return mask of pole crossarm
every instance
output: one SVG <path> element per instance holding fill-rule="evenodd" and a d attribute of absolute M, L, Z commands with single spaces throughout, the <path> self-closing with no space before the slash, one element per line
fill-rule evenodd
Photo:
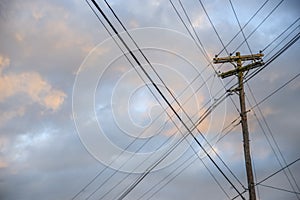
<path fill-rule="evenodd" d="M 264 55 L 265 54 L 259 53 L 258 54 L 246 55 L 240 55 L 224 57 L 220 57 L 220 58 L 216 56 L 217 57 L 213 58 L 213 63 L 217 64 L 219 63 L 236 62 L 239 60 L 244 61 L 255 60 L 253 61 L 257 60 L 261 60 Z"/>
<path fill-rule="evenodd" d="M 250 71 L 248 70 L 253 69 L 264 65 L 264 62 L 260 61 L 257 62 L 253 63 L 252 63 L 245 66 L 243 66 L 239 68 L 233 69 L 235 70 L 230 70 L 226 72 L 219 74 L 218 76 L 222 78 L 223 79 L 231 76 L 234 75 L 239 74 L 237 73 L 241 72 Z"/>

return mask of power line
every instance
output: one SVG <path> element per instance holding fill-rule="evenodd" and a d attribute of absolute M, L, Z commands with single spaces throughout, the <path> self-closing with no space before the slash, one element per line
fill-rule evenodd
<path fill-rule="evenodd" d="M 204 5 L 201 0 L 198 0 L 198 1 L 200 4 L 208 19 L 210 23 L 214 30 L 214 31 L 216 34 L 220 42 L 228 55 L 229 55 L 229 53 L 226 48 L 226 47 L 223 42 L 217 30 L 216 29 L 216 28 L 211 19 Z"/>
<path fill-rule="evenodd" d="M 293 77 L 278 88 L 272 92 L 268 95 L 253 106 L 249 109 L 251 110 L 256 107 L 257 107 L 264 102 L 269 98 L 278 92 L 285 87 L 290 83 L 295 80 L 295 79 L 299 77 L 300 73 L 297 74 Z"/>
<path fill-rule="evenodd" d="M 295 36 L 286 44 L 277 52 L 267 61 L 265 63 L 263 67 L 259 68 L 251 73 L 248 77 L 247 76 L 245 82 L 247 82 L 251 79 L 257 74 L 264 69 L 269 65 L 283 53 L 297 41 L 300 37 L 300 32 Z"/>
<path fill-rule="evenodd" d="M 298 18 L 290 25 L 282 32 L 275 38 L 267 45 L 265 45 L 267 46 L 263 48 L 262 51 L 265 51 L 267 49 L 277 40 L 289 30 L 292 26 L 298 22 L 300 18 Z"/>
<path fill-rule="evenodd" d="M 246 38 L 247 39 L 249 39 L 256 31 L 272 14 L 282 3 L 284 0 L 281 0 L 271 11 L 259 24 Z M 238 49 L 244 44 L 245 40 L 234 50 L 234 52 L 238 50 L 236 49 Z"/>
<path fill-rule="evenodd" d="M 203 50 L 203 52 L 202 53 L 207 60 L 207 61 L 210 65 L 211 66 L 212 66 L 215 72 L 216 72 L 216 71 L 214 67 L 211 63 L 211 59 L 209 57 L 207 52 L 204 47 L 204 46 L 199 37 L 192 23 L 190 18 L 187 13 L 187 12 L 182 3 L 181 0 L 178 0 L 179 3 L 189 23 L 189 24 L 193 31 L 195 36 L 196 36 L 197 40 L 202 48 Z M 175 9 L 174 5 L 173 8 Z M 183 20 L 182 22 L 184 23 Z M 186 25 L 185 27 L 187 28 Z M 179 16 L 180 18 L 180 15 Z"/>
<path fill-rule="evenodd" d="M 197 34 L 194 35 L 197 37 L 198 43 L 188 27 L 187 26 L 184 21 L 177 9 L 172 1 L 173 0 L 169 0 L 169 1 L 177 15 L 181 21 L 182 23 L 185 27 L 191 37 L 196 45 L 200 51 L 208 61 L 209 63 L 209 59 L 204 52 L 204 47 L 202 43 Z M 206 66 L 207 67 L 210 65 Z M 199 45 L 200 43 L 200 47 Z"/>
<path fill-rule="evenodd" d="M 201 144 L 189 129 L 185 123 L 182 120 L 178 114 L 170 104 L 168 101 L 161 92 L 159 88 L 157 86 L 153 81 L 149 75 L 141 65 L 133 53 L 129 48 L 125 42 L 118 33 L 118 32 L 114 27 L 101 9 L 98 5 L 94 0 L 92 0 L 92 1 L 95 6 L 103 16 L 108 23 L 121 41 L 129 52 L 130 54 L 137 63 L 141 68 L 147 77 L 152 83 L 155 88 L 159 93 L 168 105 L 176 115 L 177 117 L 188 131 L 192 136 L 193 138 L 202 149 L 207 155 L 210 159 L 215 165 L 218 169 L 223 175 L 226 179 L 232 186 L 232 187 L 236 189 L 239 194 L 239 192 L 238 191 L 228 178 L 213 160 L 203 147 Z M 134 187 L 130 187 L 121 197 L 122 198 L 126 196 L 142 179 L 135 184 L 131 186 L 133 186 Z M 150 63 L 146 57 L 142 54 L 146 61 Z M 143 174 L 142 178 L 145 177 Z M 138 50 L 142 53 L 140 49 Z M 134 41 L 133 42 L 136 44 Z M 160 80 L 163 82 L 161 79 Z"/>
<path fill-rule="evenodd" d="M 239 34 L 252 20 L 260 11 L 267 3 L 269 0 L 266 0 L 259 8 L 251 17 L 242 28 L 242 29 L 238 31 L 240 32 L 237 32 L 234 36 L 225 46 L 226 47 L 228 47 L 234 40 Z M 226 49 L 224 48 L 216 55 L 218 56 Z"/>
<path fill-rule="evenodd" d="M 300 158 L 299 158 L 294 161 L 285 166 L 271 174 L 263 179 L 257 183 L 255 184 L 258 185 L 264 182 L 277 174 L 287 168 L 294 164 L 300 160 Z"/>
<path fill-rule="evenodd" d="M 251 54 L 251 55 L 253 54 L 251 50 L 250 46 L 245 35 L 242 27 L 239 20 L 236 12 L 232 2 L 233 1 L 229 0 L 231 7 L 233 11 L 235 17 L 237 21 L 238 25 L 243 37 L 244 37 L 244 39 Z"/>
<path fill-rule="evenodd" d="M 147 62 L 155 73 L 174 99 L 178 105 L 194 125 L 194 123 L 193 122 L 182 107 L 181 106 L 167 86 L 165 84 L 158 74 L 149 61 L 143 53 L 139 48 L 137 44 L 128 32 L 127 30 L 111 7 L 106 0 L 104 0 L 106 4 L 109 8 L 118 21 L 131 39 L 134 43 L 137 48 Z M 224 173 L 210 156 L 206 151 L 198 140 L 194 135 L 189 129 L 185 123 L 184 123 L 178 114 L 174 109 L 172 106 L 159 90 L 159 89 L 157 86 L 156 88 L 161 95 L 165 101 L 175 114 L 178 119 L 180 120 L 183 125 L 191 135 L 196 142 L 207 155 L 208 157 L 214 164 L 217 168 L 223 175 L 227 181 L 231 184 L 234 189 L 238 192 L 237 188 L 235 187 Z M 200 134 L 207 144 L 211 147 L 211 146 L 207 140 L 199 130 L 196 126 L 196 129 Z M 217 153 L 217 152 L 214 151 L 215 153 L 222 162 L 224 165 L 225 163 L 224 162 Z M 148 76 L 149 80 L 151 80 L 150 76 L 149 78 Z"/>
<path fill-rule="evenodd" d="M 164 187 L 168 184 L 178 176 L 186 169 L 198 159 L 196 159 L 194 158 L 192 161 L 173 177 L 170 179 L 164 184 L 148 198 L 146 199 L 149 199 L 159 192 Z M 222 137 L 218 139 L 216 143 L 220 142 L 223 138 L 229 134 L 235 127 L 239 125 L 239 123 L 235 124 L 234 123 L 241 117 L 237 117 L 239 118 L 234 119 L 231 123 L 224 128 L 223 128 L 221 132 L 225 131 L 227 129 L 231 126 L 233 127 L 231 128 L 225 132 L 224 132 Z M 174 173 L 179 167 L 185 163 L 190 161 L 192 159 L 192 155 L 191 157 L 182 162 L 182 164 L 175 169 L 170 173 Z M 157 186 L 154 186 L 150 188 L 152 189 L 147 190 L 146 194 L 147 193 L 148 193 L 156 187 Z M 243 188 L 245 189 L 244 185 Z"/>
<path fill-rule="evenodd" d="M 300 193 L 298 192 L 292 191 L 285 189 L 272 186 L 263 184 L 259 184 L 257 185 L 261 186 L 273 189 L 286 192 L 292 193 L 298 195 L 300 195 Z"/>
<path fill-rule="evenodd" d="M 263 127 L 261 122 L 256 114 L 256 112 L 252 109 L 254 116 L 260 127 L 263 133 L 277 160 L 281 168 L 283 165 L 280 160 L 279 157 L 276 152 L 265 130 Z M 277 143 L 274 137 L 273 133 L 270 128 L 259 106 L 257 106 L 258 109 L 261 116 L 262 116 L 264 123 L 267 128 L 270 135 L 273 140 L 281 158 L 285 161 L 285 160 Z M 284 173 L 293 191 L 295 191 L 293 184 L 292 184 L 290 179 L 285 170 Z M 256 99 L 248 83 L 246 83 L 246 84 L 255 103 L 257 103 Z M 248 97 L 246 96 L 248 103 L 250 106 L 251 108 L 252 106 Z M 290 174 L 293 179 L 294 179 L 294 177 L 288 168 Z M 285 165 L 288 163 L 284 162 Z M 295 180 L 294 182 L 296 182 Z M 296 184 L 297 186 L 297 183 Z M 297 197 L 298 199 L 298 196 Z"/>
<path fill-rule="evenodd" d="M 89 2 L 87 0 L 86 2 L 96 16 L 97 18 L 101 23 L 114 41 L 122 52 L 123 54 L 132 66 L 134 67 L 133 63 L 130 60 L 127 55 L 124 51 L 120 46 L 113 36 L 102 21 L 98 15 L 95 11 L 91 6 Z M 74 195 L 72 199 L 75 199 L 81 193 L 97 179 L 108 167 L 107 165 L 103 170 L 102 170 L 88 183 L 77 193 Z M 159 101 L 152 91 L 149 87 L 148 84 L 145 83 L 148 88 L 152 94 L 156 99 L 160 104 L 160 102 Z M 136 140 L 137 138 L 136 139 L 132 141 L 129 145 L 126 146 L 125 150 L 129 148 Z M 112 164 L 118 157 L 122 155 L 123 151 L 121 154 L 119 154 L 117 158 L 113 160 L 110 164 Z M 94 193 L 98 190 L 96 190 L 89 196 L 86 198 L 89 199 Z M 141 79 L 142 80 L 145 82 L 139 73 L 140 72 L 137 72 Z M 107 178 L 102 184 L 102 185 L 106 183 L 108 180 Z M 195 79 L 192 81 L 193 82 Z M 161 103 L 160 105 L 162 106 Z"/>
<path fill-rule="evenodd" d="M 273 48 L 266 54 L 266 58 L 268 56 L 278 47 L 290 36 L 300 27 L 300 25 L 299 25 L 296 27 L 288 34 Z"/>
<path fill-rule="evenodd" d="M 268 131 L 279 153 L 279 154 L 285 165 L 287 165 L 286 159 L 284 157 L 282 153 L 271 129 L 264 116 L 262 111 L 258 105 L 257 108 L 259 112 L 262 117 L 264 123 L 267 128 Z M 280 166 L 283 167 L 283 166 L 279 158 L 271 144 L 263 128 L 260 123 L 258 118 L 255 113 L 255 117 L 259 123 L 262 130 L 268 142 L 271 147 L 274 154 Z M 298 190 L 299 190 L 300 192 L 299 187 L 294 177 L 289 168 L 287 168 L 288 171 Z M 296 191 L 289 177 L 286 172 L 285 170 L 284 173 L 291 187 L 294 192 Z M 248 83 L 246 83 L 246 84 L 255 103 L 256 105 L 257 103 L 257 101 Z M 250 107 L 252 107 L 248 98 L 247 98 L 250 105 Z M 297 199 L 299 199 L 299 197 L 297 194 Z"/>
<path fill-rule="evenodd" d="M 195 36 L 196 36 L 198 41 L 202 48 L 199 47 L 200 51 L 207 60 L 209 64 L 205 67 L 207 67 L 211 66 L 213 69 L 216 75 L 218 75 L 218 73 L 214 66 L 213 64 L 212 66 L 212 60 L 210 60 L 207 52 L 204 47 L 204 46 L 201 41 L 192 23 L 190 18 L 187 13 L 181 1 L 182 0 L 178 0 L 179 3 L 185 15 L 188 20 L 189 24 L 191 27 L 193 31 Z M 183 20 L 181 16 L 175 6 L 171 0 L 168 1 L 171 3 L 171 4 L 177 15 L 180 19 L 184 26 L 191 36 L 195 42 L 197 44 L 198 44 L 196 40 L 195 39 L 187 26 Z M 239 111 L 236 105 L 231 96 L 230 95 L 230 99 L 238 113 L 239 113 Z M 224 89 L 226 89 L 224 83 L 220 80 L 222 85 Z M 212 24 L 213 26 L 213 23 Z"/>
<path fill-rule="evenodd" d="M 279 173 L 283 170 L 289 167 L 294 164 L 300 160 L 300 158 L 297 158 L 297 159 L 287 165 L 276 171 L 271 174 L 255 184 L 255 185 L 259 185 L 272 177 Z M 234 197 L 230 200 L 233 200 L 239 197 L 238 195 Z M 247 191 L 245 190 L 241 193 L 243 194 Z"/>
<path fill-rule="evenodd" d="M 186 163 L 189 163 L 174 176 L 165 183 L 149 197 L 148 196 L 147 200 L 154 196 L 156 194 L 168 184 L 178 176 L 186 169 L 197 160 L 199 160 L 194 158 L 193 161 L 192 159 L 194 155 L 192 155 L 184 161 L 169 174 L 165 179 L 167 178 L 183 165 Z M 235 127 L 239 125 L 240 124 L 233 124 L 239 119 L 239 117 L 234 120 L 222 130 L 222 132 L 227 129 L 232 125 L 234 125 L 233 127 L 224 133 L 223 132 L 223 136 L 217 141 L 217 143 L 221 141 L 221 139 L 222 139 L 232 131 Z M 154 185 L 149 189 L 140 197 L 138 198 L 140 199 L 156 187 L 159 185 Z M 204 164 L 203 162 L 204 166 L 206 166 L 205 163 Z M 213 175 L 212 177 L 215 179 Z M 222 189 L 221 185 L 220 188 Z M 191 162 L 188 161 L 190 161 L 191 159 Z M 160 183 L 162 182 L 161 180 Z M 244 186 L 243 188 L 245 188 Z M 223 192 L 225 192 L 224 190 Z"/>

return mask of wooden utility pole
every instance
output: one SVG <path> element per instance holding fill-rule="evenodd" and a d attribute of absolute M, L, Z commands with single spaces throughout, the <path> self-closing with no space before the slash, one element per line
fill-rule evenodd
<path fill-rule="evenodd" d="M 236 55 L 227 57 L 219 58 L 216 56 L 213 60 L 214 64 L 223 63 L 227 63 L 229 62 L 233 64 L 236 62 L 235 69 L 219 74 L 220 77 L 223 78 L 229 77 L 235 75 L 238 77 L 238 88 L 234 89 L 239 93 L 240 108 L 241 124 L 242 125 L 243 141 L 244 153 L 247 178 L 249 194 L 249 200 L 256 200 L 256 196 L 254 180 L 253 175 L 252 165 L 250 151 L 249 134 L 247 120 L 247 114 L 245 100 L 244 84 L 243 83 L 244 76 L 244 72 L 249 70 L 263 65 L 262 58 L 265 55 L 261 54 L 245 55 L 240 56 L 240 52 L 236 52 Z M 242 67 L 242 61 L 254 61 L 254 63 Z"/>

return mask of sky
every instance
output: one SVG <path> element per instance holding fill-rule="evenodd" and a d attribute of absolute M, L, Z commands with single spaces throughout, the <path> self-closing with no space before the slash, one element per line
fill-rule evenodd
<path fill-rule="evenodd" d="M 131 191 L 125 199 L 155 199 L 159 200 L 200 199 L 230 199 L 238 195 L 189 135 L 184 141 L 182 134 L 187 134 L 185 127 L 174 114 L 133 59 L 129 57 L 131 65 L 84 0 L 64 1 L 59 0 L 45 1 L 34 0 L 20 1 L 0 0 L 0 200 L 50 200 L 71 199 L 79 192 L 75 199 L 115 199 L 147 169 L 182 139 L 181 143 Z M 182 1 L 208 57 L 203 55 L 176 14 L 168 0 L 131 0 L 127 1 L 111 0 L 110 4 L 152 65 L 148 64 L 114 18 L 105 4 L 99 1 L 100 6 L 137 57 L 141 64 L 176 111 L 187 127 L 192 127 L 210 105 L 214 105 L 237 80 L 229 78 L 221 80 L 214 70 L 223 72 L 234 68 L 231 64 L 207 66 L 209 61 L 239 32 L 240 28 L 228 1 L 215 0 L 202 2 L 210 18 L 208 19 L 198 0 Z M 296 78 L 257 107 L 253 106 L 299 73 L 298 57 L 300 50 L 300 44 L 299 40 L 245 85 L 252 157 L 256 183 L 299 158 L 300 80 Z M 239 125 L 239 97 L 233 93 L 218 105 L 210 115 L 196 126 L 213 147 L 212 151 L 199 132 L 192 132 L 240 192 L 246 184 L 241 129 Z M 236 49 L 244 39 L 241 32 L 219 57 L 239 51 L 243 54 L 257 53 L 272 43 L 264 52 L 266 61 L 294 36 L 299 32 L 299 20 L 288 30 L 296 29 L 283 43 L 279 43 L 287 34 L 270 43 L 299 18 L 300 4 L 297 0 L 269 0 L 243 30 L 251 50 L 244 43 Z M 299 191 L 300 179 L 300 162 L 296 162 L 287 170 L 280 172 L 257 187 L 257 197 L 262 200 L 297 199 L 296 195 L 288 191 Z M 265 0 L 243 1 L 231 0 L 242 27 L 263 4 Z M 172 0 L 187 25 L 187 21 L 178 1 Z M 225 167 L 214 152 L 218 153 L 237 179 Z M 263 19 L 279 4 L 274 12 L 264 22 Z M 86 188 L 82 190 L 98 173 L 101 174 Z M 176 97 L 181 107 L 173 101 L 172 95 Z M 152 67 L 156 70 L 161 79 L 157 77 Z M 219 187 L 214 178 L 219 182 L 224 191 Z M 214 24 L 217 35 L 211 25 L 210 21 Z M 288 190 L 281 191 L 267 186 Z"/>

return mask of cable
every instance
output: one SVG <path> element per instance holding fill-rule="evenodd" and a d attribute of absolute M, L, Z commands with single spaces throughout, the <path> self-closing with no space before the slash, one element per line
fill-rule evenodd
<path fill-rule="evenodd" d="M 187 130 L 196 142 L 207 155 L 209 159 L 210 159 L 220 172 L 225 178 L 232 186 L 239 194 L 239 192 L 237 189 L 228 178 L 221 169 L 215 162 L 212 158 L 206 151 L 203 147 L 202 145 L 194 135 L 189 129 L 185 123 L 183 122 L 181 118 L 161 92 L 160 90 L 149 76 L 146 71 L 142 69 L 145 74 L 146 74 L 147 78 L 151 81 L 156 90 L 157 90 L 164 100 L 175 114 L 176 116 Z M 159 76 L 149 61 L 145 56 L 141 50 L 139 48 L 136 43 L 128 32 L 127 30 L 122 23 L 113 10 L 107 2 L 108 1 L 104 0 L 106 4 L 110 9 L 123 28 L 126 32 L 127 34 L 132 40 L 138 49 L 141 54 L 142 54 L 144 58 L 151 67 L 152 69 L 163 84 L 180 107 L 182 106 L 179 103 L 168 88 L 164 83 L 162 79 Z M 143 178 L 145 176 L 141 176 L 141 179 L 140 179 L 134 183 L 130 188 L 121 195 L 119 199 L 123 199 Z M 92 0 L 92 1 L 97 8 L 101 13 L 108 22 L 113 29 L 116 34 L 118 34 L 118 33 L 111 23 L 107 18 L 101 9 L 94 0 Z M 124 44 L 124 45 L 131 54 L 131 55 L 134 59 L 140 66 L 142 68 L 142 67 L 139 62 L 136 58 L 135 56 L 130 50 L 126 44 Z M 196 128 L 204 140 L 205 138 L 201 132 Z M 183 108 L 182 107 L 183 112 L 187 115 L 188 119 L 189 117 L 185 112 Z M 124 40 L 120 40 L 124 43 L 125 43 Z M 207 139 L 206 142 L 208 143 Z"/>
<path fill-rule="evenodd" d="M 154 196 L 156 194 L 168 184 L 178 176 L 186 169 L 197 160 L 199 160 L 194 158 L 194 159 L 181 170 L 173 177 L 170 179 L 165 183 L 156 191 L 149 197 L 148 196 L 147 200 Z M 165 179 L 169 177 L 172 174 L 179 168 L 183 165 L 188 162 L 192 159 L 194 155 L 193 155 L 184 161 L 166 177 L 165 178 Z M 148 193 L 156 187 L 159 185 L 154 185 L 144 193 L 138 200 L 145 196 Z M 227 129 L 231 125 L 235 123 L 239 117 L 238 118 L 234 120 L 221 131 L 222 132 Z M 236 127 L 239 123 L 235 125 L 234 124 L 233 128 L 232 128 L 223 134 L 225 136 Z M 212 176 L 215 180 L 215 178 L 212 173 L 211 177 Z M 203 163 L 205 167 L 206 167 L 205 163 Z M 219 187 L 222 189 L 222 186 Z M 216 141 L 219 142 L 220 140 Z M 211 173 L 210 170 L 209 173 Z M 160 183 L 162 182 L 161 180 Z M 216 179 L 215 181 L 217 181 Z M 224 190 L 223 192 L 225 192 Z"/>
<path fill-rule="evenodd" d="M 229 53 L 226 48 L 219 34 L 216 29 L 216 28 L 208 14 L 207 10 L 205 9 L 204 5 L 201 0 L 198 0 L 207 17 L 214 30 L 214 31 L 216 34 L 220 42 L 228 55 L 229 55 Z"/>
<path fill-rule="evenodd" d="M 197 45 L 200 51 L 207 60 L 209 64 L 207 65 L 205 69 L 209 67 L 210 66 L 212 67 L 216 75 L 218 75 L 218 73 L 213 64 L 212 65 L 212 60 L 210 60 L 208 54 L 203 45 L 193 25 L 192 24 L 190 19 L 183 5 L 180 0 L 178 0 L 179 3 L 181 7 L 184 12 L 185 15 L 188 20 L 189 23 L 192 28 L 193 31 L 196 36 L 199 43 L 199 45 L 197 42 L 193 36 L 189 29 L 183 20 L 181 16 L 175 6 L 171 0 L 168 1 L 171 3 L 171 4 L 177 15 L 188 32 L 193 39 L 194 41 Z M 238 107 L 236 105 L 232 98 L 230 96 L 230 99 L 238 113 L 239 113 Z M 222 84 L 224 89 L 226 89 L 224 84 L 221 80 L 221 84 Z M 200 43 L 201 47 L 199 46 Z M 219 68 L 221 67 L 220 65 Z"/>
<path fill-rule="evenodd" d="M 254 32 L 256 32 L 257 29 L 268 19 L 271 15 L 281 4 L 284 0 L 281 0 L 271 11 L 260 23 L 246 38 L 247 39 L 248 39 L 252 36 Z M 243 41 L 234 51 L 234 52 L 238 49 L 243 45 L 245 41 Z"/>
<path fill-rule="evenodd" d="M 277 52 L 267 61 L 265 62 L 264 66 L 259 68 L 253 72 L 248 76 L 244 82 L 248 82 L 251 79 L 257 74 L 264 69 L 269 65 L 283 53 L 297 41 L 300 37 L 300 32 L 295 36 L 285 45 Z"/>
<path fill-rule="evenodd" d="M 168 184 L 177 177 L 192 164 L 197 160 L 198 160 L 197 158 L 192 160 L 191 159 L 193 155 L 186 161 L 182 163 L 183 166 L 187 161 L 191 160 L 191 162 L 189 163 L 184 167 L 174 176 L 166 182 L 146 199 L 147 200 L 149 200 L 150 199 Z M 201 158 L 202 163 L 208 171 L 211 176 L 212 176 L 214 180 L 225 194 L 228 199 L 230 199 L 229 195 L 226 192 L 222 186 L 217 180 L 215 176 L 213 174 L 209 169 L 207 165 L 206 165 L 202 159 Z M 154 185 L 144 193 L 138 200 L 142 198 L 142 197 L 148 193 L 158 185 Z M 163 180 L 161 180 L 160 182 L 161 184 Z M 173 174 L 171 173 L 168 176 Z M 175 169 L 177 170 L 179 167 Z"/>
<path fill-rule="evenodd" d="M 233 4 L 231 0 L 229 0 L 231 7 L 233 11 L 234 15 L 236 19 L 241 32 L 243 37 L 244 37 L 244 39 L 251 54 L 252 56 L 253 54 L 250 47 L 250 46 L 245 35 L 239 20 L 236 12 L 234 8 Z"/>
<path fill-rule="evenodd" d="M 130 60 L 127 55 L 119 45 L 113 36 L 102 21 L 99 17 L 97 13 L 95 11 L 91 6 L 89 2 L 87 0 L 86 2 L 101 23 L 114 41 L 122 52 L 125 57 L 126 57 L 130 64 L 134 67 L 134 66 Z M 74 195 L 72 199 L 75 199 L 81 193 L 90 185 L 109 167 L 107 166 L 102 170 L 88 183 L 77 193 Z M 129 148 L 136 140 L 138 138 L 136 138 L 127 146 L 126 146 L 125 150 Z M 149 87 L 147 83 L 146 85 L 158 102 L 159 102 L 158 100 Z M 119 154 L 117 158 L 112 161 L 109 165 L 113 163 L 118 157 L 122 155 L 123 151 L 121 154 Z M 102 184 L 102 185 L 106 183 L 108 180 L 107 178 Z M 139 73 L 140 72 L 137 72 L 142 80 L 145 82 Z M 87 199 L 92 195 L 97 191 L 94 191 Z M 195 78 L 192 82 L 195 80 L 196 80 Z"/>
<path fill-rule="evenodd" d="M 209 59 L 209 58 L 205 56 L 203 45 L 201 41 L 200 40 L 197 35 L 196 36 L 198 39 L 198 43 L 195 38 L 185 23 L 183 19 L 176 8 L 172 1 L 173 0 L 169 0 L 170 3 L 175 11 L 177 15 L 181 21 L 182 23 L 185 27 L 191 37 L 196 45 L 200 51 L 208 61 Z M 200 43 L 201 47 L 199 45 Z M 206 67 L 208 67 L 207 65 Z"/>
<path fill-rule="evenodd" d="M 285 189 L 276 187 L 263 184 L 259 184 L 257 185 L 261 186 L 273 189 L 286 192 L 292 193 L 298 195 L 300 194 L 299 192 L 292 191 Z"/>
<path fill-rule="evenodd" d="M 116 30 L 106 16 L 101 9 L 94 0 L 92 0 L 95 6 L 103 16 L 108 23 L 121 41 L 129 52 L 135 61 L 139 64 L 143 71 L 146 75 L 148 79 L 152 81 L 152 83 L 157 90 L 164 99 L 166 102 L 174 112 L 180 120 L 180 117 L 176 112 L 165 98 L 159 89 L 149 76 L 147 72 L 144 70 L 135 56 L 129 48 L 124 41 L 120 36 Z M 197 140 L 195 137 L 193 137 L 197 142 L 200 146 L 201 145 Z M 187 126 L 182 122 L 187 129 L 188 130 Z M 192 136 L 194 135 L 190 132 L 190 133 Z M 226 175 L 222 172 L 221 170 L 222 174 Z M 232 185 L 233 187 L 235 186 L 233 185 Z M 205 150 L 204 148 L 203 150 Z"/>
<path fill-rule="evenodd" d="M 286 38 L 285 36 L 274 48 L 271 49 L 273 50 L 271 50 L 264 56 L 267 57 L 279 46 L 292 34 L 300 27 L 300 25 L 299 25 L 293 29 L 287 36 L 286 34 Z"/>
<path fill-rule="evenodd" d="M 289 167 L 294 164 L 300 160 L 300 158 L 299 158 L 294 161 L 283 167 L 270 175 L 263 179 L 257 183 L 255 184 L 257 185 L 262 184 L 260 183 L 264 182 L 277 174 L 283 170 Z"/>
<path fill-rule="evenodd" d="M 249 109 L 251 110 L 256 107 L 263 103 L 264 102 L 269 98 L 275 94 L 280 90 L 282 89 L 297 78 L 299 77 L 300 73 L 297 74 L 293 77 L 278 88 L 265 97 Z"/>
<path fill-rule="evenodd" d="M 294 24 L 298 22 L 300 18 L 298 18 L 290 25 L 281 33 L 275 38 L 267 45 L 265 45 L 267 46 L 263 48 L 262 51 L 263 52 L 267 49 L 278 39 L 290 29 Z"/>
<path fill-rule="evenodd" d="M 234 40 L 239 34 L 241 31 L 242 30 L 249 24 L 252 20 L 260 11 L 267 3 L 269 0 L 266 0 L 259 8 L 251 17 L 247 22 L 238 33 L 234 35 L 234 37 L 224 46 L 227 47 L 234 41 Z M 226 49 L 224 48 L 216 55 L 218 56 Z"/>
<path fill-rule="evenodd" d="M 264 182 L 277 174 L 286 168 L 287 168 L 294 164 L 300 160 L 300 158 L 297 158 L 297 159 L 287 165 L 276 171 L 260 181 L 255 184 L 255 185 L 259 185 L 263 182 Z M 233 200 L 239 197 L 239 195 L 236 196 L 231 199 L 232 200 Z M 243 194 L 247 191 L 246 190 L 241 193 Z"/>
<path fill-rule="evenodd" d="M 267 128 L 268 131 L 271 136 L 272 140 L 275 145 L 284 164 L 287 165 L 286 159 L 284 157 L 275 138 L 273 133 L 262 112 L 262 111 L 258 105 L 257 108 L 259 112 L 262 117 L 264 123 Z M 268 137 L 261 124 L 254 110 L 253 111 L 255 115 L 254 115 L 260 126 L 273 152 L 281 168 L 283 165 L 280 160 L 275 150 L 271 144 Z M 290 179 L 285 170 L 284 169 L 284 173 L 291 187 L 294 192 L 296 191 Z M 287 168 L 288 171 L 298 190 L 299 190 L 300 192 L 299 187 L 294 177 L 289 168 Z M 246 84 L 255 103 L 257 104 L 257 101 L 248 83 L 246 83 Z M 246 97 L 250 106 L 251 107 L 252 107 L 249 100 L 247 96 Z M 297 199 L 299 200 L 299 198 L 297 194 Z"/>

